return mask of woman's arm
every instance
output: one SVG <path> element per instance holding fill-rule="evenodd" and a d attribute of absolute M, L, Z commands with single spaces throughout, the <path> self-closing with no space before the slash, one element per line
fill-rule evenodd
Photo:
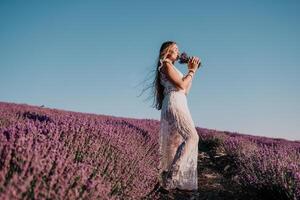
<path fill-rule="evenodd" d="M 176 71 L 172 65 L 172 64 L 167 61 L 165 61 L 164 60 L 162 69 L 163 73 L 165 73 L 169 80 L 177 87 L 181 89 L 186 91 L 187 90 L 189 86 L 191 81 L 192 81 L 192 77 L 190 76 L 186 76 L 182 78 L 180 76 L 177 71 Z"/>
<path fill-rule="evenodd" d="M 192 80 L 188 85 L 186 91 L 185 90 L 185 94 L 186 96 L 189 92 L 192 84 Z"/>

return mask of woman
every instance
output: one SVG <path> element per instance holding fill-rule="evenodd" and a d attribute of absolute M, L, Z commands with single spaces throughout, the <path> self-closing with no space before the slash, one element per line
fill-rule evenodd
<path fill-rule="evenodd" d="M 190 113 L 187 102 L 187 96 L 191 87 L 193 77 L 198 68 L 200 61 L 199 57 L 192 57 L 188 63 L 189 72 L 184 76 L 174 65 L 175 61 L 179 59 L 179 52 L 177 44 L 173 41 L 165 41 L 160 48 L 158 66 L 157 64 L 156 93 L 156 108 L 161 111 L 159 138 L 159 151 L 160 155 L 159 172 L 159 180 L 160 188 L 167 191 L 174 189 L 194 191 L 198 189 L 197 168 L 198 145 L 199 137 Z"/>

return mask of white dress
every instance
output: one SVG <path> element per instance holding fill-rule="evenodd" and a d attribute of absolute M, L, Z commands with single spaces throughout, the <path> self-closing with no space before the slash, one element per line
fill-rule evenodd
<path fill-rule="evenodd" d="M 187 95 L 191 86 L 191 83 L 186 91 L 180 89 L 173 85 L 161 69 L 162 65 L 162 60 L 160 59 L 161 64 L 158 69 L 160 74 L 160 81 L 164 88 L 164 96 L 162 104 L 159 137 L 159 175 L 158 177 L 160 185 L 166 189 L 173 189 L 177 188 L 187 190 L 197 190 L 198 188 L 197 160 L 198 154 L 198 145 L 199 137 L 190 113 L 187 102 Z M 181 77 L 184 75 L 169 61 Z"/>

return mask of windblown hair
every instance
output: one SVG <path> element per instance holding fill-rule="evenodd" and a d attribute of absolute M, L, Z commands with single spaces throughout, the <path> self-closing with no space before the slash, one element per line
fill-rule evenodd
<path fill-rule="evenodd" d="M 153 81 L 150 86 L 152 89 L 152 93 L 151 91 L 152 96 L 150 97 L 154 97 L 154 101 L 152 107 L 156 108 L 157 110 L 161 110 L 162 106 L 162 102 L 164 97 L 163 91 L 164 93 L 164 86 L 160 83 L 160 79 L 161 75 L 159 71 L 158 72 L 158 68 L 160 65 L 160 59 L 164 59 L 163 60 L 168 57 L 172 45 L 176 44 L 176 42 L 172 41 L 166 41 L 161 45 L 160 49 L 159 54 L 157 61 L 155 73 L 155 77 Z M 148 89 L 149 87 L 145 88 Z"/>

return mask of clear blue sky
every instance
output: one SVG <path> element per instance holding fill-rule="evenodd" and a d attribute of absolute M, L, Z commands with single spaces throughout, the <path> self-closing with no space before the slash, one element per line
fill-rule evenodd
<path fill-rule="evenodd" d="M 196 126 L 213 129 L 237 132 L 248 134 L 293 139 L 300 139 L 300 68 L 299 64 L 300 46 L 300 36 L 299 18 L 300 2 L 295 0 L 279 1 L 164 1 L 83 1 L 21 1 L 0 0 L 0 101 L 38 105 L 54 108 L 83 112 L 135 118 L 145 118 L 160 119 L 160 112 L 151 107 L 152 99 L 145 100 L 150 96 L 150 89 L 141 96 L 137 97 L 145 85 L 136 86 L 142 81 L 148 78 L 148 83 L 152 82 L 150 72 L 154 69 L 161 43 L 167 40 L 177 41 L 180 50 L 199 56 L 202 60 L 203 66 L 193 80 L 193 86 L 188 96 L 188 104 Z M 186 66 L 176 63 L 175 65 L 181 72 L 186 73 Z"/>

